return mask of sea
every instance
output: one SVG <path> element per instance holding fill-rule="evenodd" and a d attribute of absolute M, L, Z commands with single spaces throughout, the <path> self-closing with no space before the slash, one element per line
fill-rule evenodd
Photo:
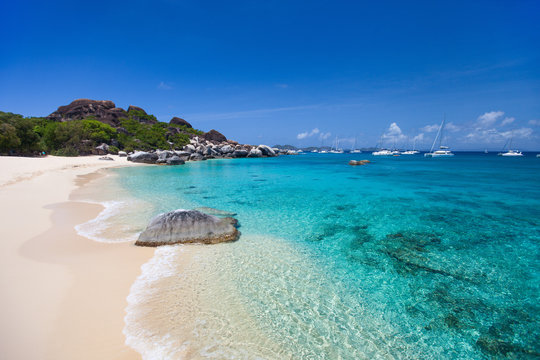
<path fill-rule="evenodd" d="M 177 245 L 160 247 L 142 268 L 129 293 L 125 319 L 126 343 L 149 359 L 540 359 L 540 159 L 530 152 L 519 158 L 505 158 L 490 154 L 457 152 L 450 158 L 425 158 L 422 154 L 380 158 L 369 154 L 313 154 L 247 159 L 220 159 L 188 163 L 182 166 L 144 166 L 111 169 L 100 186 L 107 191 L 97 200 L 107 207 L 98 218 L 78 226 L 78 231 L 100 242 L 133 241 L 154 215 L 177 209 L 196 209 L 220 216 L 235 216 L 241 235 L 237 242 L 214 245 Z M 349 160 L 370 160 L 369 165 L 348 166 Z"/>

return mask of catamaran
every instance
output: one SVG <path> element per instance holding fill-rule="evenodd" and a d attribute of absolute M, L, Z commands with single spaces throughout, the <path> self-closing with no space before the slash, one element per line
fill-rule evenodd
<path fill-rule="evenodd" d="M 454 154 L 448 149 L 450 148 L 446 146 L 442 146 L 443 133 L 445 121 L 445 117 L 444 117 L 433 143 L 429 153 L 425 153 L 424 156 L 427 157 L 447 157 L 454 156 Z M 433 151 L 436 143 L 437 143 L 437 139 L 439 142 L 439 149 L 435 151 Z"/>
<path fill-rule="evenodd" d="M 383 139 L 384 133 L 383 133 L 380 138 L 379 143 L 378 141 L 377 147 L 379 150 L 372 152 L 372 155 L 377 156 L 393 156 L 394 154 L 393 152 L 387 149 L 382 148 L 383 143 Z"/>
<path fill-rule="evenodd" d="M 420 152 L 416 150 L 416 139 L 414 139 L 413 148 L 412 150 L 408 150 L 403 152 L 401 152 L 401 154 L 406 155 L 410 155 L 419 154 Z"/>
<path fill-rule="evenodd" d="M 353 149 L 349 152 L 352 153 L 362 153 L 362 151 L 358 149 L 357 148 L 357 138 L 355 135 L 355 139 Z"/>
<path fill-rule="evenodd" d="M 499 156 L 512 157 L 519 157 L 524 156 L 521 151 L 516 150 L 512 150 L 513 133 L 513 131 L 509 141 L 508 151 L 503 153 L 504 152 L 502 152 L 498 154 Z M 506 143 L 505 146 L 506 148 Z"/>

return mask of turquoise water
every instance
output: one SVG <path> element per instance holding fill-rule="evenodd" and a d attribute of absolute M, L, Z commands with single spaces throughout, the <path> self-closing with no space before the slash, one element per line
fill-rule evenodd
<path fill-rule="evenodd" d="M 153 205 L 150 215 L 179 208 L 211 207 L 236 213 L 242 235 L 226 259 L 215 264 L 229 270 L 223 272 L 234 285 L 234 291 L 251 313 L 258 329 L 287 350 L 279 358 L 408 358 L 459 359 L 512 358 L 527 359 L 540 358 L 540 160 L 531 154 L 523 158 L 502 158 L 491 154 L 457 153 L 454 158 L 432 159 L 418 155 L 384 158 L 363 154 L 312 154 L 261 159 L 213 160 L 176 167 L 135 167 L 116 169 L 121 186 L 137 198 Z M 273 248 L 272 238 L 277 238 L 300 255 L 289 262 L 282 247 Z M 347 166 L 349 159 L 368 159 L 373 162 L 365 166 Z"/>

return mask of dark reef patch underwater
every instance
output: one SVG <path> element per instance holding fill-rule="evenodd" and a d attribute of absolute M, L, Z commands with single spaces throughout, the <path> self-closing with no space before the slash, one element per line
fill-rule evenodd
<path fill-rule="evenodd" d="M 242 226 L 242 233 L 280 238 L 306 260 L 286 262 L 277 255 L 273 266 L 263 268 L 254 253 L 235 252 L 234 274 L 230 274 L 237 296 L 249 305 L 264 332 L 272 339 L 313 358 L 329 359 L 333 358 L 470 359 L 500 358 L 517 359 L 540 359 L 540 160 L 532 157 L 508 159 L 490 155 L 458 153 L 453 159 L 426 159 L 421 156 L 371 159 L 370 167 L 352 167 L 347 165 L 351 155 L 316 154 L 288 157 L 193 163 L 180 168 L 118 168 L 122 185 L 136 197 L 154 204 L 156 213 L 175 208 L 208 208 L 233 210 Z M 244 234 L 235 246 L 258 249 L 261 254 L 272 253 L 272 242 L 255 242 Z M 180 186 L 175 190 L 168 188 L 170 182 Z M 245 285 L 241 279 L 254 279 Z"/>

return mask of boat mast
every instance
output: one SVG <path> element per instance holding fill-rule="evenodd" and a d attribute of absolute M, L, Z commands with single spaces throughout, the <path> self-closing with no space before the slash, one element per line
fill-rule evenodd
<path fill-rule="evenodd" d="M 445 115 L 443 119 L 443 120 L 440 126 L 438 131 L 431 148 L 430 151 L 430 153 L 432 153 L 434 148 L 437 141 L 440 137 L 441 131 L 445 121 Z"/>

